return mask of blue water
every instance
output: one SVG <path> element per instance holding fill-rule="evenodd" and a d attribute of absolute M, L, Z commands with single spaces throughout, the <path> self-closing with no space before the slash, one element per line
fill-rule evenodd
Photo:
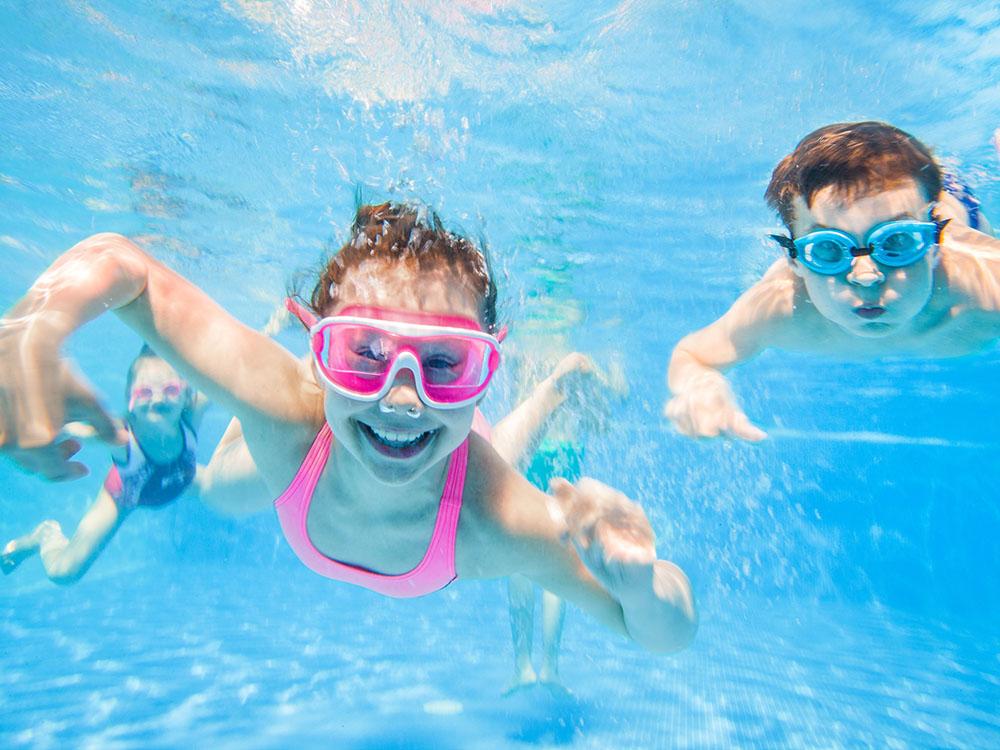
<path fill-rule="evenodd" d="M 774 436 L 761 446 L 685 440 L 661 420 L 665 358 L 681 335 L 716 318 L 775 257 L 763 238 L 776 222 L 760 198 L 773 165 L 813 128 L 839 119 L 884 118 L 918 135 L 976 190 L 988 216 L 1000 217 L 997 151 L 991 140 L 1000 123 L 1000 11 L 993 2 L 599 2 L 331 2 L 0 2 L 0 308 L 7 308 L 60 252 L 95 230 L 127 232 L 251 325 L 263 325 L 296 272 L 314 269 L 325 248 L 343 238 L 359 185 L 373 198 L 422 198 L 452 225 L 487 238 L 501 273 L 512 347 L 547 329 L 604 363 L 621 363 L 631 390 L 587 449 L 584 470 L 642 500 L 657 531 L 659 551 L 688 570 L 699 600 L 703 625 L 693 648 L 673 658 L 648 657 L 570 609 L 561 668 L 570 695 L 537 689 L 502 699 L 512 669 L 504 589 L 500 582 L 461 582 L 429 600 L 396 603 L 320 579 L 294 560 L 269 513 L 240 522 L 218 517 L 191 501 L 131 517 L 81 584 L 63 590 L 46 581 L 34 559 L 0 584 L 0 744 L 11 747 L 216 747 L 487 748 L 541 745 L 588 748 L 743 747 L 990 747 L 1000 744 L 1000 587 L 997 350 L 956 360 L 845 362 L 771 351 L 732 373 L 745 409 Z M 71 529 L 94 497 L 108 459 L 98 448 L 86 449 L 93 476 L 70 485 L 48 485 L 0 464 L 0 538 L 11 538 L 49 516 Z M 67 349 L 111 404 L 120 409 L 126 368 L 140 342 L 110 317 L 87 326 Z M 484 408 L 493 419 L 507 410 L 519 389 L 511 369 L 497 381 Z M 229 418 L 214 409 L 202 429 L 202 461 Z M 303 344 L 290 332 L 280 340 L 298 352 Z"/>

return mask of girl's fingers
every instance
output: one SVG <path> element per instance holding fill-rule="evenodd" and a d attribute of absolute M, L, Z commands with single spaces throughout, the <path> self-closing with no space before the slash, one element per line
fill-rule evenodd
<path fill-rule="evenodd" d="M 79 442 L 71 440 L 38 448 L 17 450 L 9 453 L 10 457 L 26 471 L 40 476 L 51 481 L 66 481 L 76 479 L 88 475 L 89 471 L 86 466 L 81 463 L 67 460 L 78 452 L 80 448 Z"/>
<path fill-rule="evenodd" d="M 67 402 L 67 415 L 68 419 L 87 423 L 93 427 L 99 439 L 112 444 L 122 444 L 127 441 L 127 436 L 120 421 L 112 416 L 99 401 L 90 385 L 84 378 L 67 367 L 65 375 L 65 387 Z"/>
<path fill-rule="evenodd" d="M 78 453 L 82 446 L 80 442 L 74 439 L 68 439 L 56 445 L 59 457 L 60 455 L 63 460 L 67 460 Z"/>

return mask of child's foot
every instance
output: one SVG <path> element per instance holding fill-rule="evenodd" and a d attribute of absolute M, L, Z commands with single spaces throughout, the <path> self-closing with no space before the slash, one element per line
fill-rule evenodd
<path fill-rule="evenodd" d="M 53 520 L 46 520 L 39 524 L 31 533 L 16 539 L 9 541 L 0 554 L 0 567 L 6 576 L 15 570 L 20 564 L 24 560 L 37 552 L 42 542 L 53 534 L 62 534 L 60 523 Z"/>
<path fill-rule="evenodd" d="M 9 541 L 0 554 L 0 566 L 4 575 L 8 575 L 14 571 L 20 564 L 25 559 L 31 556 L 37 549 L 37 544 L 22 544 L 23 538 Z"/>
<path fill-rule="evenodd" d="M 556 669 L 546 665 L 539 670 L 538 677 L 538 681 L 542 683 L 556 685 L 561 685 L 561 680 Z"/>
<path fill-rule="evenodd" d="M 510 684 L 503 693 L 504 696 L 510 695 L 520 689 L 538 682 L 538 678 L 533 668 L 529 665 L 525 668 L 518 670 Z"/>

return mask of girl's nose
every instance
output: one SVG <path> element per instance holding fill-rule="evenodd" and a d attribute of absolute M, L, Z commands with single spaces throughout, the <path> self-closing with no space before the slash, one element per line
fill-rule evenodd
<path fill-rule="evenodd" d="M 859 286 L 870 287 L 884 282 L 885 276 L 870 256 L 866 255 L 857 257 L 853 260 L 851 268 L 846 277 L 848 282 Z"/>
<path fill-rule="evenodd" d="M 392 385 L 380 403 L 384 411 L 394 411 L 398 413 L 405 413 L 415 418 L 420 416 L 424 409 L 424 405 L 419 396 L 416 386 L 414 375 L 410 370 L 404 368 L 397 373 Z"/>

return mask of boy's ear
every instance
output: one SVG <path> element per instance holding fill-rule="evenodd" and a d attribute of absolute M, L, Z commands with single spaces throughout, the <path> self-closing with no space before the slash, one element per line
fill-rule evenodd
<path fill-rule="evenodd" d="M 770 238 L 776 242 L 781 247 L 787 262 L 793 273 L 800 277 L 804 276 L 801 264 L 797 262 L 796 258 L 798 251 L 791 236 L 776 234 L 770 234 Z"/>
<path fill-rule="evenodd" d="M 790 257 L 786 256 L 786 261 L 793 274 L 801 278 L 804 277 L 804 273 L 803 266 L 796 260 Z"/>

